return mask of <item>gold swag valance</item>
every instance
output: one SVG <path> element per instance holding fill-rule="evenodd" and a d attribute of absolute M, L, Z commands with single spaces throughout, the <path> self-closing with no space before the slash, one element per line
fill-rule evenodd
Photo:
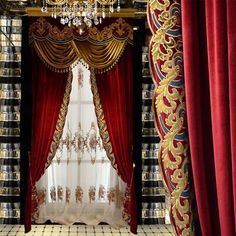
<path fill-rule="evenodd" d="M 99 30 L 96 26 L 90 28 L 83 25 L 81 26 L 73 26 L 71 27 L 65 26 L 61 29 L 57 26 L 51 24 L 47 19 L 42 17 L 37 19 L 30 25 L 29 34 L 30 43 L 32 44 L 42 61 L 51 69 L 58 72 L 64 72 L 68 71 L 74 62 L 79 59 L 89 65 L 89 67 L 100 73 L 108 70 L 114 66 L 119 59 L 123 52 L 127 43 L 132 44 L 133 38 L 133 30 L 131 25 L 126 22 L 123 18 L 112 19 L 113 22 Z"/>

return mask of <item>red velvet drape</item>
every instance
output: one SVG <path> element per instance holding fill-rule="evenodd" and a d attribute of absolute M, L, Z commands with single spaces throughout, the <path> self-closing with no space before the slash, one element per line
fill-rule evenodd
<path fill-rule="evenodd" d="M 214 0 L 196 1 L 182 0 L 182 20 L 185 82 L 187 111 L 191 158 L 196 199 L 201 229 L 203 235 L 220 235 L 227 236 L 236 235 L 236 124 L 236 94 L 234 91 L 236 87 L 236 23 L 235 19 L 236 7 L 236 0 Z"/>
<path fill-rule="evenodd" d="M 32 82 L 33 86 L 32 91 L 32 95 L 33 99 L 32 104 L 32 144 L 31 153 L 29 157 L 29 166 L 30 164 L 29 172 L 27 197 L 26 201 L 25 222 L 25 230 L 26 232 L 30 231 L 31 227 L 32 199 L 32 190 L 37 182 L 44 172 L 45 166 L 49 152 L 59 113 L 66 85 L 68 74 L 66 73 L 56 73 L 46 68 L 44 64 L 39 60 L 35 54 L 33 54 L 32 71 Z"/>
<path fill-rule="evenodd" d="M 130 227 L 131 225 L 131 232 L 136 233 L 137 227 L 137 222 L 135 198 L 133 178 L 132 144 L 132 132 L 133 128 L 132 123 L 133 96 L 132 89 L 133 78 L 132 53 L 132 47 L 127 45 L 127 48 L 117 64 L 110 70 L 106 73 L 97 75 L 97 84 L 101 102 L 108 131 L 114 154 L 118 172 L 125 183 L 130 187 L 131 197 L 130 205 L 128 210 L 131 216 Z"/>

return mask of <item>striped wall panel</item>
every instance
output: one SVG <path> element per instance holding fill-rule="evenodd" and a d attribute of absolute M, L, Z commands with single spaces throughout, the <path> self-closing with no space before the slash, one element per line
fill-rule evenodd
<path fill-rule="evenodd" d="M 20 18 L 8 16 L 0 16 L 0 30 L 1 28 L 0 37 L 0 223 L 9 224 L 16 224 L 20 222 L 20 118 L 21 96 L 21 38 L 22 22 Z"/>
<path fill-rule="evenodd" d="M 154 117 L 152 111 L 152 97 L 155 86 L 153 83 L 150 73 L 149 67 L 148 50 L 150 35 L 151 34 L 147 33 L 145 44 L 142 48 L 142 224 L 166 224 L 170 223 L 168 213 L 168 199 L 163 183 L 160 168 L 158 164 L 158 160 L 159 138 L 155 128 L 154 121 Z"/>

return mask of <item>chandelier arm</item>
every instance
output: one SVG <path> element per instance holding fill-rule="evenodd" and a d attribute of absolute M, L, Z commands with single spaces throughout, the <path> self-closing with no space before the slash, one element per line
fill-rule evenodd
<path fill-rule="evenodd" d="M 61 24 L 66 25 L 68 24 L 69 27 L 73 25 L 78 26 L 84 23 L 90 28 L 93 24 L 98 25 L 105 18 L 107 13 L 110 14 L 114 12 L 114 4 L 118 3 L 117 4 L 117 11 L 120 11 L 120 0 L 64 0 L 43 0 L 43 7 L 41 8 L 41 12 L 48 13 L 48 4 L 53 8 L 51 16 L 54 18 L 60 17 Z M 100 8 L 97 8 L 99 4 Z"/>

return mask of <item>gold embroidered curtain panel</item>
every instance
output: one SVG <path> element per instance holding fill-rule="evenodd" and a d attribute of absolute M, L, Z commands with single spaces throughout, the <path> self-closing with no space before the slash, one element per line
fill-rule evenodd
<path fill-rule="evenodd" d="M 127 43 L 132 44 L 133 34 L 132 26 L 123 19 L 121 18 L 111 20 L 114 21 L 100 30 L 96 27 L 87 28 L 83 26 L 79 27 L 70 27 L 66 26 L 60 30 L 59 27 L 53 25 L 45 18 L 38 18 L 31 24 L 29 32 L 30 42 L 43 62 L 51 69 L 57 72 L 64 72 L 69 71 L 72 64 L 79 59 L 97 72 L 101 73 L 110 69 L 116 64 L 123 52 Z"/>
<path fill-rule="evenodd" d="M 106 72 L 112 68 L 118 61 L 124 51 L 127 44 L 132 44 L 133 36 L 133 30 L 131 25 L 125 20 L 121 18 L 113 19 L 112 18 L 105 22 L 106 26 L 102 28 L 93 27 L 89 28 L 83 26 L 79 27 L 71 27 L 58 25 L 50 19 L 44 18 L 37 18 L 30 24 L 29 33 L 30 43 L 44 64 L 53 71 L 64 73 L 70 71 L 75 62 L 80 61 L 89 67 L 92 73 L 92 89 L 96 84 L 95 73 L 101 73 Z M 126 198 L 124 202 L 124 209 L 123 216 L 128 222 L 130 219 L 131 231 L 137 233 L 137 227 L 134 191 L 132 179 L 126 178 L 125 182 L 128 184 L 128 190 Z M 49 166 L 54 156 L 61 137 L 67 111 L 67 105 L 66 100 L 63 100 L 56 127 L 47 160 L 45 164 L 45 169 Z M 104 114 L 99 100 L 95 104 L 97 110 L 99 109 L 98 123 L 103 125 L 99 127 L 101 135 L 103 133 L 102 139 L 104 147 L 112 164 L 114 164 L 114 155 L 111 149 L 111 144 L 105 119 L 100 122 Z M 31 221 L 30 216 L 31 212 L 31 208 L 26 210 L 26 216 L 25 220 L 26 232 L 30 231 L 31 225 Z M 31 194 L 30 190 L 35 186 L 30 187 L 27 195 L 29 201 Z M 71 84 L 71 80 L 69 78 L 67 87 L 70 88 Z M 68 88 L 63 99 L 67 98 Z M 132 177 L 132 171 L 128 170 L 129 173 Z M 98 90 L 96 96 L 99 98 Z M 129 77 L 132 77 L 130 73 Z M 125 75 L 126 80 L 127 75 Z M 132 168 L 132 163 L 130 167 Z"/>

